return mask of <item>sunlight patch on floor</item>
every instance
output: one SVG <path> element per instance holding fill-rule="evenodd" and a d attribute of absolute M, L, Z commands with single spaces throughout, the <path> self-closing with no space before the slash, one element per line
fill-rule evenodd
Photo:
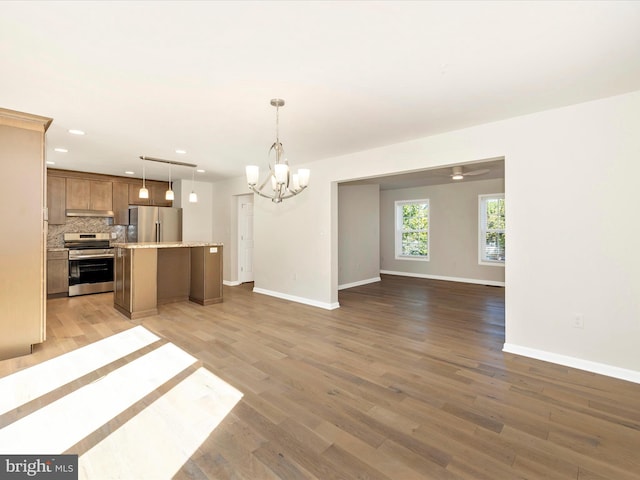
<path fill-rule="evenodd" d="M 168 381 L 183 370 L 196 362 L 196 359 L 172 344 L 165 344 L 157 349 L 125 365 L 102 378 L 71 393 L 0 430 L 0 452 L 7 454 L 38 454 L 55 452 L 61 453 L 71 447 L 98 428 Z"/>
<path fill-rule="evenodd" d="M 0 415 L 1 415 L 112 362 L 160 339 L 141 325 L 133 328 L 72 351 L 0 379 Z"/>
<path fill-rule="evenodd" d="M 201 366 L 114 431 L 100 440 L 79 458 L 79 478 L 171 478 L 191 456 L 242 397 L 242 393 Z M 79 388 L 0 429 L 0 451 L 4 454 L 46 454 L 75 453 L 68 450 L 157 389 L 187 370 L 194 368 L 198 360 L 171 343 L 165 343 L 96 380 Z M 0 379 L 0 414 L 19 410 L 20 406 L 114 361 L 153 343 L 160 339 L 143 327 L 139 326 Z"/>
<path fill-rule="evenodd" d="M 79 458 L 79 479 L 107 478 L 171 478 L 190 457 L 233 408 L 242 397 L 242 393 L 237 390 L 205 369 L 200 368 L 144 410 L 96 445 Z"/>

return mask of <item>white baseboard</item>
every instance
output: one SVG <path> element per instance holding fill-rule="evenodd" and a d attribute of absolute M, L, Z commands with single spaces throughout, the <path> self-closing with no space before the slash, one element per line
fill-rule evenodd
<path fill-rule="evenodd" d="M 510 353 L 545 361 L 578 369 L 636 383 L 640 383 L 640 372 L 582 359 L 517 345 L 506 343 L 502 346 L 504 352 Z"/>
<path fill-rule="evenodd" d="M 380 276 L 372 278 L 358 281 L 346 284 L 338 285 L 338 290 L 359 286 L 372 283 L 378 282 L 382 281 L 381 280 Z"/>
<path fill-rule="evenodd" d="M 223 280 L 223 285 L 230 286 L 236 286 L 241 285 L 241 282 L 237 281 L 231 281 Z"/>
<path fill-rule="evenodd" d="M 329 303 L 321 302 L 314 300 L 302 297 L 295 296 L 278 292 L 272 291 L 254 287 L 253 292 L 287 300 L 308 305 L 321 308 L 328 310 L 331 310 L 339 308 L 339 302 Z"/>
<path fill-rule="evenodd" d="M 403 276 L 421 278 L 467 283 L 486 285 L 504 287 L 506 282 L 501 282 L 490 280 L 485 280 L 468 278 L 443 276 L 426 274 L 381 270 L 380 273 L 383 274 Z"/>

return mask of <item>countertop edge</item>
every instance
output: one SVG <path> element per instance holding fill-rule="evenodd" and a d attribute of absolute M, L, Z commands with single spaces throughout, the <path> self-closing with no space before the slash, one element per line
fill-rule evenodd
<path fill-rule="evenodd" d="M 181 248 L 204 247 L 222 247 L 223 243 L 207 242 L 197 242 L 153 242 L 131 243 L 112 243 L 112 247 L 126 249 L 147 249 L 170 248 Z"/>

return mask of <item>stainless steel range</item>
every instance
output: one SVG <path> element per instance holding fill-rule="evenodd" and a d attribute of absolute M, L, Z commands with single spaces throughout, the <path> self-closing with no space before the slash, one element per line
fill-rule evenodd
<path fill-rule="evenodd" d="M 64 238 L 64 246 L 69 249 L 69 296 L 72 296 L 113 291 L 114 272 L 113 268 L 114 258 L 114 249 L 110 247 L 110 233 L 65 233 Z"/>

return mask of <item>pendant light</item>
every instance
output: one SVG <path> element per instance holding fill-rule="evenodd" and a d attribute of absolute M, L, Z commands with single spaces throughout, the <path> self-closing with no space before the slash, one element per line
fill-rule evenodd
<path fill-rule="evenodd" d="M 174 193 L 172 189 L 171 174 L 171 166 L 170 164 L 169 170 L 169 174 L 168 189 L 165 194 L 165 199 L 169 201 L 173 201 L 174 199 Z"/>
<path fill-rule="evenodd" d="M 172 166 L 189 167 L 195 171 L 198 165 L 190 163 L 174 161 L 175 160 L 167 160 L 159 158 L 150 157 L 141 155 L 139 158 L 144 162 L 148 161 L 169 164 L 169 169 L 168 188 L 165 193 L 165 199 L 168 201 L 174 201 L 175 195 L 172 186 Z M 139 194 L 139 198 L 149 198 L 149 192 L 145 184 L 145 168 L 144 170 L 145 163 L 143 163 L 143 188 L 140 189 Z M 195 192 L 195 172 L 192 175 L 192 191 L 189 196 L 189 202 L 194 203 L 198 202 L 197 195 Z"/>
<path fill-rule="evenodd" d="M 140 199 L 148 199 L 149 197 L 149 192 L 147 188 L 146 189 L 145 176 L 145 164 L 143 160 L 143 183 L 142 188 L 139 189 L 139 195 L 138 195 Z"/>
<path fill-rule="evenodd" d="M 196 194 L 194 189 L 195 183 L 195 167 L 192 171 L 192 190 L 190 194 L 189 195 L 189 202 L 192 203 L 197 203 L 198 201 L 197 194 Z"/>

